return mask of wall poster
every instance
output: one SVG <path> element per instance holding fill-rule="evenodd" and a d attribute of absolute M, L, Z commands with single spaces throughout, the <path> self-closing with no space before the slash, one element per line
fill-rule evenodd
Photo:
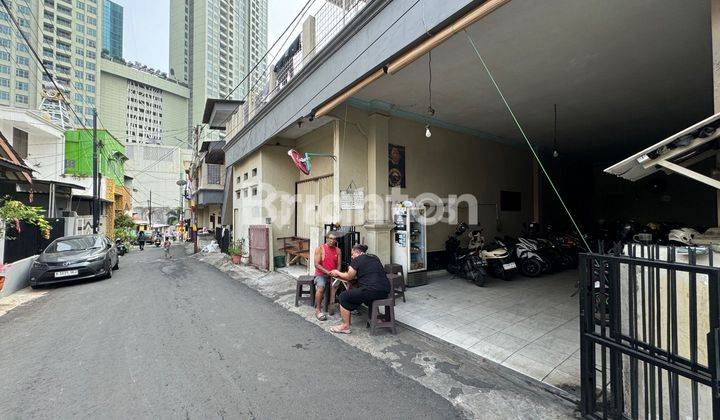
<path fill-rule="evenodd" d="M 405 147 L 403 146 L 390 144 L 388 145 L 389 161 L 388 171 L 389 187 L 399 187 L 404 188 L 406 187 L 405 156 Z"/>

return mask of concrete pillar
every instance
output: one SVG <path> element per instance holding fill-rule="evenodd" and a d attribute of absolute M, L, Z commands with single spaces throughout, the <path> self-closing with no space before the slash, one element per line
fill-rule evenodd
<path fill-rule="evenodd" d="M 711 25 L 712 47 L 713 79 L 714 105 L 714 113 L 720 112 L 720 0 L 711 0 Z M 720 190 L 716 192 L 717 226 L 720 226 Z M 716 156 L 716 174 L 720 169 L 720 152 Z"/>
<path fill-rule="evenodd" d="M 316 40 L 316 21 L 315 17 L 311 15 L 303 22 L 301 37 L 301 48 L 302 54 L 303 64 L 307 62 L 315 54 Z"/>
<path fill-rule="evenodd" d="M 365 227 L 366 233 L 366 243 L 369 248 L 369 252 L 378 256 L 383 263 L 389 263 L 391 259 L 391 226 L 389 209 L 386 200 L 389 194 L 388 173 L 388 129 L 389 117 L 378 113 L 369 115 L 368 152 L 368 169 L 367 214 Z"/>

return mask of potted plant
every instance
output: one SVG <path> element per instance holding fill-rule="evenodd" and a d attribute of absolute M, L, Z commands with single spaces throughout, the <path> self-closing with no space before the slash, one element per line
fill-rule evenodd
<path fill-rule="evenodd" d="M 231 257 L 232 264 L 240 264 L 245 256 L 245 240 L 242 238 L 234 240 L 230 243 L 228 249 L 228 253 Z"/>
<path fill-rule="evenodd" d="M 41 207 L 28 206 L 16 200 L 7 197 L 0 201 L 0 233 L 0 239 L 15 239 L 10 237 L 6 237 L 7 228 L 14 226 L 17 231 L 20 232 L 20 221 L 35 225 L 39 228 L 45 238 L 49 238 L 50 234 L 51 226 L 42 214 L 43 210 Z"/>

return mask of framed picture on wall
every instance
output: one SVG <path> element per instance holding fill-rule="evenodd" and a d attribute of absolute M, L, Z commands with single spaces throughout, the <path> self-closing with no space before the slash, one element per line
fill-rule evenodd
<path fill-rule="evenodd" d="M 397 187 L 404 188 L 406 187 L 405 156 L 405 147 L 398 145 L 388 144 L 388 155 L 389 159 L 388 170 L 389 187 Z"/>

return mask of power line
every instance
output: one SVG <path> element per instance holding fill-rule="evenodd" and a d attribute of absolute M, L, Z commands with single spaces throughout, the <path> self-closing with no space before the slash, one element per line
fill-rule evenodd
<path fill-rule="evenodd" d="M 0 0 L 7 12 L 13 24 L 19 32 L 24 41 L 30 50 L 33 56 L 40 66 L 41 66 L 44 73 L 57 90 L 62 99 L 70 105 L 70 101 L 65 96 L 62 89 L 56 83 L 53 76 L 45 66 L 42 60 L 35 49 L 30 43 L 21 28 L 15 16 L 8 5 L 6 0 Z M 87 128 L 72 106 L 67 106 L 83 127 L 87 130 Z"/>
<path fill-rule="evenodd" d="M 267 138 L 272 138 L 285 128 L 287 124 L 296 119 L 298 112 L 308 105 L 321 93 L 362 56 L 367 51 L 396 24 L 420 2 L 420 0 L 415 0 L 412 4 L 385 29 L 368 45 L 327 83 L 320 89 L 303 105 L 299 109 L 299 111 L 294 114 L 287 120 L 279 126 L 280 128 Z"/>
<path fill-rule="evenodd" d="M 246 74 L 243 78 L 223 99 L 226 100 L 239 88 L 255 70 L 260 63 L 265 59 L 270 52 L 293 24 L 297 20 L 299 19 L 304 12 L 306 8 L 308 8 L 310 4 L 315 2 L 317 0 L 308 0 L 300 11 L 286 28 L 277 40 L 273 44 L 255 64 Z"/>

